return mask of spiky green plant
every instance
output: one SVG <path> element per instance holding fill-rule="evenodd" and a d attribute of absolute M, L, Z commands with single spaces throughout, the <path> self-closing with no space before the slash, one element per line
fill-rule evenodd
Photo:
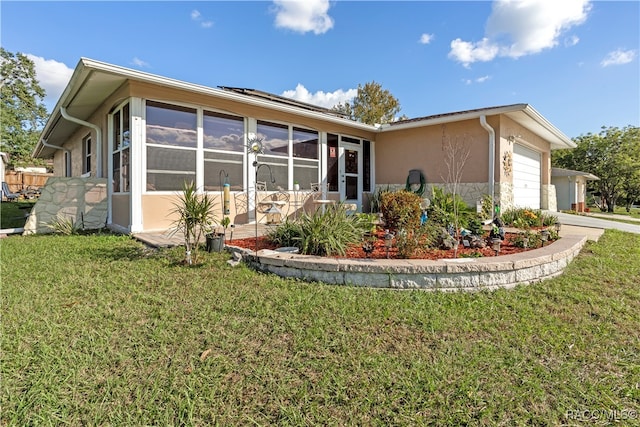
<path fill-rule="evenodd" d="M 348 215 L 343 203 L 339 203 L 334 206 L 323 211 L 319 210 L 311 214 L 303 214 L 297 220 L 284 222 L 267 236 L 270 240 L 282 246 L 297 246 L 302 254 L 324 256 L 345 255 L 347 248 L 351 245 L 361 242 L 364 233 L 371 230 L 371 223 L 368 218 L 357 215 Z"/>
<path fill-rule="evenodd" d="M 55 234 L 70 235 L 78 234 L 80 228 L 78 224 L 72 217 L 58 213 L 54 219 L 47 223 L 47 227 L 51 229 Z"/>
<path fill-rule="evenodd" d="M 173 233 L 182 232 L 184 236 L 185 252 L 185 263 L 189 265 L 198 264 L 198 255 L 200 243 L 206 233 L 210 232 L 212 227 L 217 222 L 212 214 L 214 204 L 211 198 L 207 195 L 199 195 L 194 182 L 184 182 L 182 191 L 179 195 L 178 201 L 174 203 L 174 208 L 171 212 L 178 217 L 174 222 Z"/>

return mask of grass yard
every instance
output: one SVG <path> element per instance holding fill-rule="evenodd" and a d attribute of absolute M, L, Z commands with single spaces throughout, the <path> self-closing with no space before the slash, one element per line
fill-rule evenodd
<path fill-rule="evenodd" d="M 0 240 L 2 286 L 1 425 L 40 425 L 484 425 L 585 425 L 609 425 L 614 418 L 622 425 L 640 424 L 640 236 L 608 230 L 597 244 L 588 244 L 560 278 L 511 290 L 458 294 L 363 289 L 303 283 L 253 272 L 244 266 L 229 267 L 226 253 L 204 254 L 204 265 L 192 268 L 181 266 L 181 249 L 152 251 L 122 235 L 12 237 Z"/>
<path fill-rule="evenodd" d="M 35 203 L 35 200 L 31 201 L 3 202 L 0 203 L 0 229 L 15 228 L 23 228 L 26 221 L 26 216 L 29 212 Z"/>

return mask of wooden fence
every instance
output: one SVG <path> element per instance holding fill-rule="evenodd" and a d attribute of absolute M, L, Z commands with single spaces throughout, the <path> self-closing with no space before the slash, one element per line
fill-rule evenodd
<path fill-rule="evenodd" d="M 54 175 L 51 173 L 38 173 L 28 172 L 6 171 L 4 179 L 12 192 L 17 192 L 29 189 L 39 189 L 43 187 L 47 181 L 47 179 Z"/>

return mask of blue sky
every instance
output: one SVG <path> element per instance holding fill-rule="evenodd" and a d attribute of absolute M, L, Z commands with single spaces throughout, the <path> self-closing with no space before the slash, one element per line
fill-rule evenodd
<path fill-rule="evenodd" d="M 172 78 L 214 87 L 220 85 L 253 88 L 328 107 L 354 96 L 357 86 L 375 80 L 399 99 L 403 114 L 411 118 L 455 111 L 517 103 L 529 103 L 569 137 L 599 131 L 601 126 L 640 126 L 640 1 L 621 2 L 574 0 L 448 1 L 375 2 L 311 0 L 304 1 L 88 2 L 1 1 L 1 46 L 9 51 L 27 54 L 34 60 L 39 80 L 48 93 L 46 104 L 51 110 L 81 56 Z"/>

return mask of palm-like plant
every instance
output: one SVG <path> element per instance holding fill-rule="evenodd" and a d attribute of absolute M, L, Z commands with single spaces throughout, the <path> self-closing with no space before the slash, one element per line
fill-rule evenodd
<path fill-rule="evenodd" d="M 182 190 L 172 212 L 177 218 L 174 222 L 173 234 L 178 232 L 182 232 L 184 236 L 185 252 L 185 263 L 189 265 L 197 264 L 198 260 L 198 251 L 200 242 L 205 234 L 210 230 L 215 221 L 212 215 L 213 202 L 208 195 L 199 195 L 193 182 L 185 182 Z"/>

